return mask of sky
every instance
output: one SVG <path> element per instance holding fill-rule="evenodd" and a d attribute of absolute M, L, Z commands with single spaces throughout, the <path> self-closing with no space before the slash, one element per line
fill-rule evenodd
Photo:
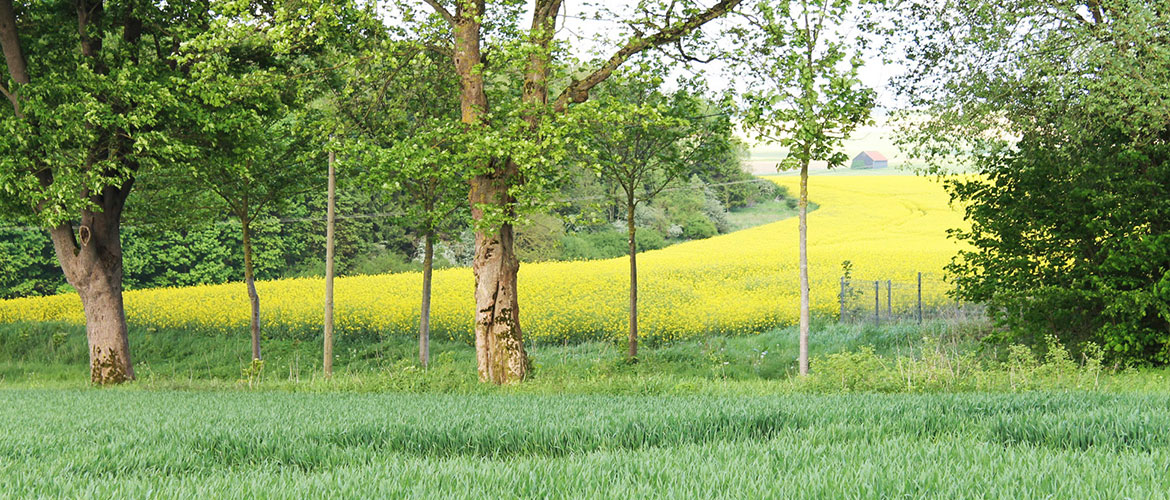
<path fill-rule="evenodd" d="M 557 24 L 556 38 L 566 43 L 574 57 L 584 60 L 607 58 L 629 37 L 629 29 L 622 21 L 636 16 L 637 0 L 564 0 Z M 903 71 L 903 66 L 883 61 L 883 56 L 874 49 L 863 55 L 865 65 L 859 76 L 863 83 L 877 92 L 878 104 L 873 115 L 876 125 L 859 128 L 845 145 L 846 151 L 850 153 L 864 149 L 878 149 L 890 157 L 892 165 L 906 160 L 892 143 L 890 127 L 885 123 L 888 112 L 898 107 L 898 100 L 887 83 Z M 752 145 L 752 169 L 760 173 L 775 170 L 775 164 L 784 153 L 775 145 L 756 143 L 741 133 L 742 137 Z M 708 86 L 714 91 L 719 92 L 737 86 L 735 75 L 719 60 L 699 66 L 706 72 Z M 723 48 L 730 48 L 731 40 L 717 35 L 721 31 L 743 21 L 734 14 L 710 22 L 704 28 L 704 33 Z M 704 8 L 714 5 L 718 0 L 694 0 Z M 675 71 L 674 78 L 689 75 L 689 71 L 681 69 Z M 531 9 L 521 17 L 526 25 L 531 19 Z M 418 8 L 429 11 L 423 0 L 417 0 Z M 851 26 L 841 28 L 848 35 L 855 28 Z M 388 12 L 388 22 L 397 17 Z M 902 54 L 893 54 L 896 61 Z"/>
<path fill-rule="evenodd" d="M 598 0 L 590 1 L 566 0 L 558 28 L 558 39 L 566 41 L 575 48 L 574 55 L 581 58 L 601 56 L 608 57 L 626 34 L 625 25 L 612 19 L 631 18 L 636 0 Z M 893 130 L 887 123 L 888 112 L 899 107 L 898 100 L 887 82 L 904 71 L 903 65 L 884 62 L 881 53 L 872 49 L 863 55 L 865 63 L 860 75 L 863 84 L 877 92 L 878 105 L 873 114 L 875 125 L 859 127 L 843 145 L 849 155 L 865 150 L 879 150 L 891 158 L 891 165 L 910 165 L 914 160 L 905 157 L 893 142 Z M 785 154 L 783 149 L 774 144 L 760 143 L 741 133 L 741 137 L 752 146 L 747 164 L 755 174 L 775 172 L 777 163 Z M 723 63 L 716 61 L 701 66 L 708 73 L 707 81 L 712 90 L 721 91 L 735 86 L 735 76 Z M 727 48 L 731 41 L 717 36 L 719 31 L 738 22 L 736 16 L 729 16 L 724 19 L 713 21 L 705 27 L 705 33 L 717 39 L 722 48 Z M 697 0 L 704 7 L 712 5 L 718 0 Z M 848 35 L 856 27 L 847 26 L 842 28 Z M 676 70 L 676 77 L 688 73 Z M 591 18 L 600 14 L 604 19 L 596 20 Z M 821 163 L 813 168 L 826 168 Z M 902 54 L 893 54 L 896 61 Z"/>
<path fill-rule="evenodd" d="M 613 19 L 630 18 L 637 0 L 595 0 L 589 1 L 565 0 L 561 18 L 558 24 L 558 38 L 570 42 L 575 49 L 575 56 L 585 57 L 599 53 L 610 56 L 626 27 Z M 886 84 L 905 69 L 901 65 L 884 62 L 879 52 L 871 50 L 863 56 L 865 65 L 860 77 L 864 84 L 878 92 L 879 115 L 883 116 L 888 111 L 898 106 L 898 100 Z M 734 77 L 722 62 L 717 61 L 703 65 L 710 75 L 708 82 L 713 90 L 723 90 L 733 85 Z M 720 30 L 737 23 L 735 15 L 714 21 L 705 26 L 705 33 L 714 38 Z M 698 0 L 699 4 L 705 7 L 715 4 L 717 0 Z M 719 38 L 718 43 L 725 49 L 733 42 Z M 595 15 L 604 16 L 603 20 L 592 20 Z M 846 27 L 846 32 L 852 32 L 853 27 Z"/>

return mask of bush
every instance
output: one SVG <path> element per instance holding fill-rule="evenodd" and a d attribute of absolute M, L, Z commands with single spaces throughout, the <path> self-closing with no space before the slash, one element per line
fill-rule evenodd
<path fill-rule="evenodd" d="M 977 161 L 979 175 L 951 180 L 947 187 L 954 201 L 963 206 L 971 228 L 952 235 L 971 244 L 948 268 L 963 300 L 988 304 L 991 315 L 1003 329 L 1000 341 L 1042 346 L 1044 333 L 1054 333 L 1062 341 L 1073 346 L 1090 340 L 1102 346 L 1113 361 L 1137 364 L 1170 364 L 1170 226 L 1165 215 L 1170 211 L 1170 146 L 1137 142 L 1109 128 L 1079 138 L 1072 144 L 1053 145 L 1033 137 L 1014 146 L 1010 154 L 989 155 Z M 1137 125 L 1127 124 L 1120 129 L 1138 129 Z"/>
<path fill-rule="evenodd" d="M 844 352 L 834 353 L 814 360 L 815 375 L 812 379 L 812 384 L 821 390 L 859 391 L 888 390 L 892 384 L 888 380 L 888 371 L 883 358 L 876 354 L 871 346 L 863 346 L 854 352 Z"/>
<path fill-rule="evenodd" d="M 654 229 L 648 228 L 643 229 L 639 228 L 636 234 L 636 239 L 638 251 L 645 251 L 661 249 L 667 246 L 667 242 L 665 236 L 660 232 Z"/>
<path fill-rule="evenodd" d="M 718 235 L 718 230 L 715 224 L 701 214 L 695 214 L 684 223 L 682 233 L 684 238 L 689 239 L 703 239 Z"/>

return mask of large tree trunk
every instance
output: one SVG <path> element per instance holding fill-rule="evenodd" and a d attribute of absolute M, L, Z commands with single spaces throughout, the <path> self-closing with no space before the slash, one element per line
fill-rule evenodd
<path fill-rule="evenodd" d="M 421 365 L 425 368 L 429 363 L 429 342 L 432 274 L 434 249 L 434 230 L 428 230 L 425 236 L 425 243 L 422 276 L 423 280 L 420 319 L 419 346 L 419 357 Z"/>
<path fill-rule="evenodd" d="M 809 347 L 810 309 L 807 244 L 807 217 L 808 195 L 807 189 L 808 179 L 808 161 L 806 158 L 801 167 L 800 175 L 799 212 L 799 253 L 800 299 L 799 340 L 799 373 L 806 376 L 809 371 Z"/>
<path fill-rule="evenodd" d="M 636 206 L 631 196 L 627 206 L 628 210 L 627 214 L 629 257 L 629 275 L 630 279 L 629 302 L 629 342 L 628 357 L 629 361 L 636 361 L 638 337 L 637 302 L 637 272 L 636 255 L 637 251 L 636 242 L 635 211 Z"/>
<path fill-rule="evenodd" d="M 253 258 L 253 251 L 251 237 L 250 220 L 246 217 L 241 219 L 242 225 L 244 258 L 245 274 L 245 280 L 251 307 L 251 320 L 250 324 L 252 352 L 253 360 L 261 360 L 260 338 L 260 306 L 259 297 L 255 287 L 255 282 Z"/>
<path fill-rule="evenodd" d="M 527 377 L 530 367 L 520 328 L 517 279 L 519 262 L 514 252 L 513 228 L 511 224 L 504 224 L 494 232 L 480 231 L 476 233 L 476 249 L 473 265 L 476 281 L 476 301 L 477 307 L 475 321 L 477 356 L 480 380 L 501 384 L 521 381 Z M 501 189 L 485 189 L 478 183 L 473 187 L 473 206 L 485 202 L 474 198 L 477 193 L 483 193 L 488 196 L 504 196 Z M 482 217 L 482 210 L 475 208 L 472 212 L 477 219 Z"/>
<path fill-rule="evenodd" d="M 122 289 L 123 269 L 120 236 L 120 219 L 126 196 L 130 189 L 129 182 L 121 188 L 107 187 L 101 195 L 92 199 L 102 208 L 100 212 L 84 211 L 76 234 L 71 224 L 65 223 L 51 229 L 50 234 L 58 258 L 68 282 L 78 291 L 85 313 L 92 383 L 101 385 L 119 383 L 134 379 L 134 372 L 130 356 L 126 321 L 123 306 Z"/>
<path fill-rule="evenodd" d="M 523 344 L 519 320 L 517 282 L 519 262 L 514 253 L 512 224 L 503 224 L 495 229 L 477 229 L 475 237 L 475 256 L 472 265 L 476 280 L 476 294 L 475 331 L 479 379 L 499 384 L 521 381 L 527 376 L 530 366 Z M 460 77 L 462 122 L 471 127 L 482 127 L 488 105 L 481 66 L 480 33 L 484 2 L 474 1 L 457 2 L 458 8 L 453 20 L 455 31 L 455 66 Z M 484 204 L 509 213 L 513 201 L 508 193 L 509 184 L 516 181 L 516 166 L 507 160 L 493 159 L 484 174 L 475 176 L 471 182 L 469 197 L 473 218 L 478 222 L 484 219 Z"/>
<path fill-rule="evenodd" d="M 513 230 L 509 223 L 494 230 L 477 232 L 473 271 L 476 276 L 476 334 L 477 356 L 481 380 L 504 383 L 522 380 L 529 373 L 529 362 L 523 346 L 519 322 L 517 295 L 517 273 L 519 265 L 513 249 Z M 462 0 L 455 2 L 456 9 L 454 15 L 437 0 L 426 1 L 454 28 L 454 68 L 460 77 L 462 122 L 470 126 L 482 126 L 488 106 L 485 92 L 480 44 L 481 24 L 485 11 L 485 0 Z M 743 0 L 721 0 L 712 7 L 671 23 L 656 33 L 632 37 L 598 69 L 581 80 L 573 79 L 550 107 L 557 112 L 563 112 L 571 102 L 584 102 L 592 88 L 609 77 L 617 68 L 631 57 L 647 49 L 672 43 L 732 9 Z M 557 13 L 563 0 L 536 0 L 533 5 L 533 19 L 528 38 L 531 48 L 525 70 L 525 80 L 521 98 L 524 118 L 534 132 L 539 128 L 541 115 L 549 100 L 548 83 L 552 40 L 555 34 Z M 508 187 L 519 181 L 516 165 L 506 158 L 497 158 L 472 180 L 470 197 L 472 213 L 477 222 L 483 219 L 483 211 L 478 205 L 490 205 L 509 217 L 513 200 L 508 194 Z"/>

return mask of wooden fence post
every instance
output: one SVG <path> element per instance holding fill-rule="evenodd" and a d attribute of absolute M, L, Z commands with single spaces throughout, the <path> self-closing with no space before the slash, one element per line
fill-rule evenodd
<path fill-rule="evenodd" d="M 892 320 L 893 316 L 892 311 L 892 280 L 887 280 L 887 318 Z"/>
<path fill-rule="evenodd" d="M 331 150 L 328 155 L 327 208 L 326 239 L 326 263 L 324 315 L 323 350 L 323 370 L 326 378 L 331 378 L 333 373 L 334 299 L 333 295 L 334 291 L 335 227 L 336 211 L 335 202 L 335 152 Z"/>
<path fill-rule="evenodd" d="M 874 281 L 875 291 L 875 311 L 874 315 L 875 325 L 880 324 L 880 283 L 879 279 Z"/>
<path fill-rule="evenodd" d="M 922 273 L 918 271 L 917 276 L 917 318 L 920 325 L 923 323 L 923 314 L 922 291 Z"/>

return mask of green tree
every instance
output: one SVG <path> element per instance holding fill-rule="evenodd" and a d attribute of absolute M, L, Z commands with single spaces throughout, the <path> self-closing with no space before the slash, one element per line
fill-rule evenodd
<path fill-rule="evenodd" d="M 960 298 L 987 304 L 994 319 L 1003 327 L 1000 340 L 1037 342 L 1053 332 L 1067 345 L 1092 340 L 1121 362 L 1170 364 L 1170 225 L 1165 215 L 1170 208 L 1170 96 L 1170 3 L 1164 0 L 1107 2 L 1014 0 L 1007 2 L 974 1 L 955 4 L 908 3 L 904 34 L 914 43 L 908 55 L 913 64 L 898 90 L 916 109 L 901 138 L 915 155 L 928 159 L 930 172 L 972 171 L 979 175 L 952 177 L 946 185 L 971 226 L 952 234 L 968 244 L 950 267 Z"/>
<path fill-rule="evenodd" d="M 469 198 L 476 227 L 476 255 L 472 264 L 477 283 L 475 329 L 480 380 L 502 384 L 525 379 L 530 367 L 521 332 L 517 286 L 518 261 L 514 246 L 513 222 L 531 207 L 546 208 L 551 177 L 559 155 L 550 113 L 563 113 L 570 105 L 587 101 L 591 90 L 631 58 L 650 49 L 681 43 L 702 26 L 734 9 L 742 0 L 722 0 L 705 8 L 690 0 L 640 2 L 636 13 L 625 24 L 628 35 L 609 57 L 596 63 L 592 70 L 565 76 L 568 82 L 556 95 L 550 89 L 565 53 L 554 42 L 562 0 L 533 0 L 531 7 L 532 19 L 528 29 L 519 28 L 521 7 L 515 2 L 488 3 L 483 0 L 426 0 L 452 44 L 439 48 L 449 55 L 455 75 L 459 78 L 461 122 L 476 140 L 460 147 L 471 151 L 463 165 L 471 175 Z"/>
<path fill-rule="evenodd" d="M 430 315 L 432 278 L 436 239 L 445 232 L 464 230 L 467 226 L 466 190 L 469 178 L 458 157 L 457 147 L 464 131 L 458 119 L 458 82 L 445 63 L 443 55 L 427 49 L 423 42 L 386 42 L 376 57 L 350 72 L 335 103 L 347 138 L 345 160 L 356 182 L 392 201 L 397 223 L 421 235 L 423 260 L 419 334 L 419 361 L 425 367 L 429 362 Z"/>
<path fill-rule="evenodd" d="M 319 131 L 305 124 L 313 120 L 304 112 L 297 112 L 275 103 L 262 112 L 254 112 L 255 101 L 247 101 L 248 111 L 218 112 L 217 116 L 231 115 L 231 128 L 220 134 L 210 143 L 203 161 L 190 169 L 191 187 L 211 191 L 224 210 L 240 221 L 244 276 L 251 308 L 250 327 L 253 359 L 261 360 L 261 337 L 260 299 L 255 287 L 255 258 L 253 225 L 255 221 L 293 196 L 321 186 L 325 164 L 322 157 L 323 145 Z"/>
<path fill-rule="evenodd" d="M 741 73 L 748 78 L 749 91 L 744 96 L 746 105 L 745 124 L 760 140 L 777 143 L 789 151 L 779 167 L 783 169 L 798 168 L 800 172 L 799 215 L 799 263 L 800 285 L 799 370 L 802 375 L 808 374 L 808 341 L 810 314 L 807 246 L 808 172 L 811 161 L 824 161 L 831 168 L 843 166 L 849 157 L 840 150 L 843 141 L 856 127 L 868 122 L 875 100 L 875 92 L 863 86 L 857 76 L 862 63 L 860 51 L 866 44 L 865 33 L 846 26 L 861 18 L 865 4 L 854 0 L 824 0 L 774 1 L 758 2 L 748 24 L 755 29 L 737 31 L 744 46 L 738 57 Z"/>
<path fill-rule="evenodd" d="M 638 337 L 637 234 L 635 211 L 639 204 L 651 201 L 681 176 L 721 155 L 732 130 L 728 115 L 698 95 L 684 90 L 668 94 L 660 91 L 661 78 L 642 68 L 638 75 L 614 77 L 598 90 L 593 100 L 580 105 L 573 110 L 573 129 L 580 134 L 581 156 L 596 175 L 620 187 L 625 209 L 629 265 L 629 327 L 627 360 L 636 362 Z"/>
<path fill-rule="evenodd" d="M 80 296 L 85 312 L 93 383 L 117 383 L 134 378 L 122 299 L 121 216 L 136 178 L 143 172 L 187 158 L 191 151 L 185 141 L 188 131 L 199 128 L 183 94 L 190 75 L 178 52 L 184 41 L 209 28 L 213 11 L 207 2 L 182 1 L 161 3 L 80 0 L 69 6 L 56 2 L 20 2 L 0 0 L 0 45 L 5 56 L 0 91 L 10 104 L 0 111 L 0 203 L 5 213 L 48 229 L 64 275 Z"/>

